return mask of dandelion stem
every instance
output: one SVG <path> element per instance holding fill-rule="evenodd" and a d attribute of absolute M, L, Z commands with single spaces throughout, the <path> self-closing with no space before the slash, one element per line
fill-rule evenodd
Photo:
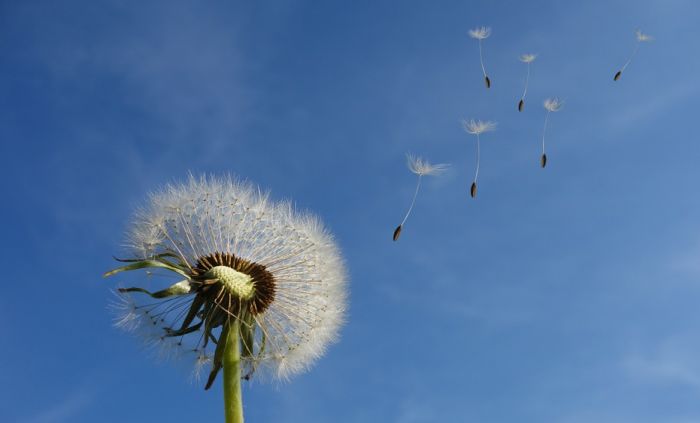
<path fill-rule="evenodd" d="M 402 221 L 400 226 L 401 226 L 405 223 L 409 216 L 413 208 L 420 188 L 422 177 L 422 175 L 418 175 L 418 180 L 414 195 L 412 201 L 408 210 L 403 220 Z"/>
<path fill-rule="evenodd" d="M 528 61 L 527 65 L 527 69 L 525 85 L 524 91 L 522 96 L 521 98 L 523 101 L 527 93 L 529 80 L 530 70 L 530 64 Z"/>
<path fill-rule="evenodd" d="M 484 65 L 483 61 L 482 50 L 482 40 L 480 39 L 478 40 L 479 48 L 480 62 L 482 69 L 482 71 L 485 78 L 487 76 Z"/>
<path fill-rule="evenodd" d="M 477 158 L 476 169 L 475 173 L 474 182 L 477 182 L 479 172 L 480 162 L 480 138 L 478 133 L 477 135 Z"/>
<path fill-rule="evenodd" d="M 239 340 L 240 334 L 240 324 L 237 318 L 229 320 L 225 327 L 225 347 L 223 357 L 223 381 L 224 389 L 225 423 L 244 423 L 242 406 L 240 359 L 240 344 Z"/>
<path fill-rule="evenodd" d="M 548 117 L 550 113 L 551 112 L 547 111 L 545 118 L 543 130 L 542 141 L 542 153 L 545 154 L 545 135 L 547 126 L 548 118 Z"/>
<path fill-rule="evenodd" d="M 620 72 L 623 72 L 626 68 L 629 65 L 636 54 L 638 50 L 641 43 L 639 42 L 637 42 L 633 51 L 629 58 L 620 70 Z"/>

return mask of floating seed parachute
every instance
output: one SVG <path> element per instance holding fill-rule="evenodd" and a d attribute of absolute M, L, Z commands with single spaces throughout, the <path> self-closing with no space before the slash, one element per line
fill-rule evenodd
<path fill-rule="evenodd" d="M 403 226 L 407 220 L 414 206 L 421 184 L 422 176 L 428 176 L 439 175 L 450 166 L 446 164 L 439 164 L 433 165 L 421 158 L 410 155 L 407 155 L 407 164 L 410 171 L 418 176 L 416 188 L 410 206 L 401 223 L 394 231 L 393 236 L 393 241 L 397 241 L 400 237 Z"/>
<path fill-rule="evenodd" d="M 479 48 L 479 52 L 480 62 L 485 83 L 487 89 L 491 87 L 491 81 L 486 72 L 483 59 L 482 48 L 482 41 L 490 36 L 491 32 L 490 28 L 481 26 L 482 27 L 469 30 L 469 35 L 470 37 L 478 40 Z"/>
<path fill-rule="evenodd" d="M 563 104 L 559 99 L 555 97 L 556 98 L 549 98 L 544 101 L 544 107 L 547 111 L 545 117 L 543 130 L 542 141 L 542 153 L 540 163 L 541 167 L 545 169 L 547 162 L 547 156 L 545 150 L 545 137 L 547 126 L 548 121 L 548 117 L 551 112 L 555 112 L 559 111 Z"/>
<path fill-rule="evenodd" d="M 526 74 L 525 85 L 523 93 L 518 103 L 518 111 L 520 112 L 523 110 L 525 102 L 524 101 L 527 93 L 529 81 L 530 71 L 530 65 L 536 58 L 536 54 L 524 54 L 520 56 L 520 61 L 526 64 L 527 68 Z"/>
<path fill-rule="evenodd" d="M 626 68 L 629 65 L 636 54 L 642 42 L 649 42 L 653 40 L 653 37 L 647 34 L 645 34 L 640 30 L 636 30 L 635 34 L 637 42 L 636 42 L 632 53 L 627 60 L 620 70 L 615 73 L 614 77 L 614 81 L 620 80 L 619 79 Z"/>
<path fill-rule="evenodd" d="M 477 136 L 477 158 L 474 178 L 470 188 L 470 197 L 475 198 L 477 194 L 477 183 L 480 165 L 480 135 L 483 133 L 495 130 L 496 126 L 496 122 L 488 121 L 475 120 L 463 120 L 463 126 L 466 132 Z"/>

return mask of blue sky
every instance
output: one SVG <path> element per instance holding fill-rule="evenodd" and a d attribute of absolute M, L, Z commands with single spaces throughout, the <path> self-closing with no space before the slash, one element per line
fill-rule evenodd
<path fill-rule="evenodd" d="M 365 422 L 700 422 L 700 198 L 697 194 L 700 152 L 697 134 L 700 5 L 690 0 L 612 1 L 455 2 L 345 2 L 29 1 L 0 3 L 0 153 L 3 160 L 2 197 L 4 290 L 0 298 L 0 422 L 62 422 L 223 421 L 220 385 L 208 393 L 189 381 L 188 363 L 158 363 L 135 339 L 113 328 L 107 306 L 115 280 L 102 280 L 101 273 L 113 267 L 130 214 L 155 188 L 191 173 L 237 174 L 320 215 L 337 236 L 351 273 L 349 318 L 341 339 L 311 371 L 285 384 L 252 384 L 243 392 L 248 421 Z M 415 180 L 405 167 L 406 151 L 453 165 L 443 177 L 427 179 L 399 243 L 390 237 L 410 201 Z M 474 139 L 461 130 L 461 118 L 498 120 L 498 130 L 483 137 L 479 197 L 467 197 L 474 166 Z M 549 120 L 547 169 L 538 168 L 544 97 L 557 95 L 567 104 Z M 481 24 L 494 28 L 484 45 L 484 58 L 494 86 L 484 89 L 476 44 L 466 31 Z M 516 58 L 527 51 L 536 53 L 525 112 L 515 111 L 526 69 Z M 653 34 L 617 83 L 611 79 L 633 48 L 636 27 Z"/>

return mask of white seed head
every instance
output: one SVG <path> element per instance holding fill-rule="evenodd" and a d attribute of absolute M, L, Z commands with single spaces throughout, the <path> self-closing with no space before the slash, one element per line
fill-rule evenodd
<path fill-rule="evenodd" d="M 496 129 L 496 122 L 490 121 L 485 121 L 470 119 L 472 120 L 465 120 L 461 121 L 465 130 L 465 131 L 471 134 L 478 135 L 482 133 L 492 131 Z"/>
<path fill-rule="evenodd" d="M 646 42 L 653 41 L 654 38 L 651 36 L 642 32 L 641 30 L 636 30 L 635 34 L 636 36 L 637 41 L 642 42 Z"/>
<path fill-rule="evenodd" d="M 564 103 L 557 98 L 555 97 L 552 98 L 547 98 L 544 102 L 544 108 L 550 112 L 556 112 L 560 110 Z"/>
<path fill-rule="evenodd" d="M 537 55 L 535 54 L 522 54 L 519 59 L 523 62 L 526 63 L 530 63 L 534 61 L 536 59 Z"/>
<path fill-rule="evenodd" d="M 482 26 L 474 29 L 469 30 L 469 36 L 473 38 L 482 40 L 487 38 L 490 36 L 491 32 L 491 28 Z"/>
<path fill-rule="evenodd" d="M 216 253 L 227 254 L 261 265 L 274 277 L 274 298 L 265 309 L 253 317 L 256 330 L 253 342 L 253 354 L 242 357 L 242 367 L 276 379 L 286 379 L 309 368 L 337 338 L 346 312 L 346 270 L 338 248 L 333 238 L 316 216 L 296 211 L 289 202 L 273 202 L 255 186 L 232 178 L 190 177 L 186 183 L 169 185 L 151 196 L 148 206 L 136 214 L 128 236 L 128 247 L 136 259 L 145 260 L 167 254 L 194 269 L 199 258 Z M 215 345 L 202 343 L 203 327 L 190 337 L 165 335 L 177 328 L 194 297 L 194 292 L 174 297 L 164 306 L 152 306 L 154 299 L 148 299 L 145 306 L 137 306 L 131 301 L 141 293 L 123 293 L 119 296 L 127 298 L 117 307 L 121 314 L 116 324 L 129 330 L 139 326 L 147 330 L 147 339 L 167 349 L 172 347 L 191 353 L 199 368 L 210 362 Z M 229 268 L 213 268 L 215 275 L 203 275 L 204 279 L 213 276 L 225 286 L 231 285 L 241 299 L 245 299 L 250 280 L 246 275 Z M 186 344 L 188 339 L 195 339 L 194 344 Z"/>
<path fill-rule="evenodd" d="M 420 157 L 414 156 L 410 154 L 407 154 L 407 164 L 410 171 L 420 176 L 429 175 L 438 175 L 444 172 L 448 167 L 449 169 L 449 164 L 432 164 Z"/>

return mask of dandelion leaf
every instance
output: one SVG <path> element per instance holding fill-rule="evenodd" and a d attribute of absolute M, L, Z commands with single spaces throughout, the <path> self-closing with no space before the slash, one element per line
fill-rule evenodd
<path fill-rule="evenodd" d="M 155 292 L 151 292 L 145 289 L 137 287 L 127 288 L 119 288 L 118 291 L 122 293 L 139 292 L 145 293 L 153 298 L 164 298 L 172 296 L 184 295 L 190 293 L 191 290 L 190 285 L 188 280 L 184 280 L 176 283 L 165 289 Z"/>
<path fill-rule="evenodd" d="M 190 277 L 185 271 L 169 262 L 165 262 L 161 260 L 157 259 L 151 260 L 145 260 L 137 261 L 127 265 L 117 268 L 105 273 L 103 276 L 105 278 L 124 271 L 128 271 L 147 268 L 164 268 L 187 277 Z"/>

